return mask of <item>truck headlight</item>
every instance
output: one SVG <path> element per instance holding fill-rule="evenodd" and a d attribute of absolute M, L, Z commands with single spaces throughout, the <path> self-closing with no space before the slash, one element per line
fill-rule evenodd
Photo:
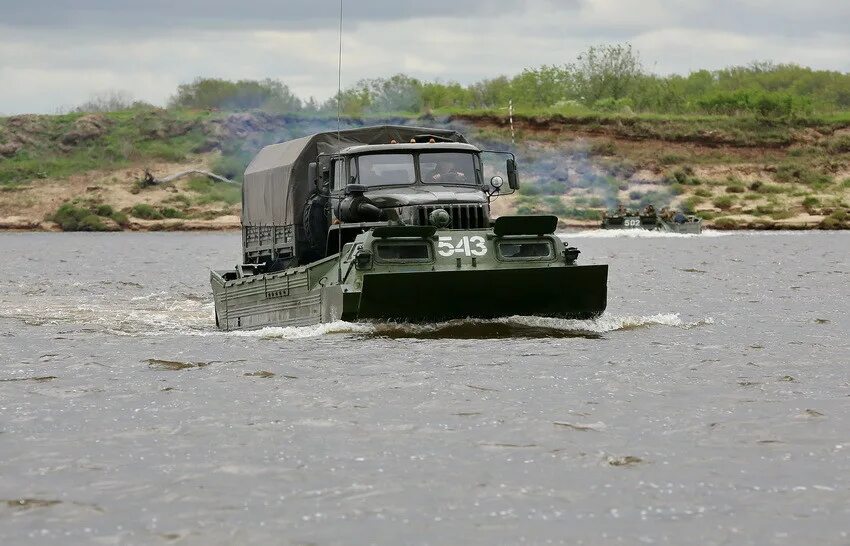
<path fill-rule="evenodd" d="M 444 209 L 440 208 L 432 211 L 429 216 L 429 222 L 434 226 L 440 229 L 448 227 L 451 223 L 452 219 L 448 212 Z"/>

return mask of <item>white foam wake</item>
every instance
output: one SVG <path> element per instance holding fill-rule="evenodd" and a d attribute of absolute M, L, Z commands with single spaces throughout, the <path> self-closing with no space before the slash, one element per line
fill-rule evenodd
<path fill-rule="evenodd" d="M 266 339 L 299 339 L 338 334 L 370 334 L 374 332 L 374 323 L 354 323 L 342 321 L 332 322 L 309 326 L 266 327 L 254 330 L 240 330 L 225 332 L 218 331 L 206 332 L 186 332 L 190 334 L 204 336 L 217 336 L 250 337 Z"/>
<path fill-rule="evenodd" d="M 713 324 L 714 320 L 710 317 L 692 322 L 686 322 L 676 313 L 668 313 L 645 316 L 627 315 L 604 315 L 594 320 L 574 320 L 543 317 L 510 317 L 502 319 L 496 319 L 492 322 L 497 322 L 519 324 L 528 326 L 575 331 L 584 331 L 596 333 L 604 333 L 660 325 L 688 329 L 705 324 Z"/>
<path fill-rule="evenodd" d="M 488 328 L 494 331 L 493 337 L 513 337 L 512 332 L 518 337 L 528 337 L 532 331 L 535 337 L 547 337 L 547 333 L 557 338 L 561 334 L 600 334 L 656 326 L 663 326 L 687 329 L 715 323 L 710 317 L 690 322 L 685 321 L 676 313 L 643 316 L 623 315 L 605 315 L 595 320 L 574 320 L 529 316 L 517 316 L 486 320 L 480 319 L 461 319 L 436 323 L 410 323 L 376 322 L 353 323 L 341 321 L 311 326 L 297 327 L 268 327 L 256 330 L 224 332 L 186 332 L 195 335 L 216 335 L 270 339 L 299 339 L 331 335 L 354 335 L 400 337 L 454 337 L 458 332 L 472 330 L 486 336 Z"/>
<path fill-rule="evenodd" d="M 103 296 L 82 301 L 63 297 L 46 297 L 32 296 L 11 306 L 0 309 L 0 318 L 13 318 L 30 325 L 55 324 L 76 324 L 108 332 L 127 335 L 150 334 L 156 335 L 171 332 L 184 332 L 188 330 L 202 330 L 215 327 L 213 303 L 199 298 L 184 298 L 163 292 L 133 298 L 129 300 L 114 300 Z"/>
<path fill-rule="evenodd" d="M 563 239 L 580 238 L 638 238 L 642 239 L 671 238 L 707 238 L 728 236 L 739 232 L 723 232 L 709 229 L 703 230 L 701 234 L 693 234 L 677 233 L 658 231 L 651 231 L 643 229 L 595 229 L 573 232 L 559 232 L 558 236 Z"/>
<path fill-rule="evenodd" d="M 211 299 L 159 292 L 122 301 L 100 296 L 84 301 L 53 297 L 35 296 L 16 301 L 14 306 L 0 307 L 0 318 L 13 318 L 34 326 L 46 324 L 71 324 L 117 335 L 136 336 L 186 335 L 199 336 L 225 336 L 273 339 L 299 339 L 332 335 L 355 335 L 375 337 L 483 337 L 495 339 L 517 337 L 563 337 L 601 334 L 644 327 L 663 326 L 686 329 L 713 322 L 711 318 L 688 323 L 675 313 L 649 315 L 622 315 L 606 314 L 594 320 L 570 320 L 531 316 L 515 316 L 496 319 L 463 319 L 434 323 L 369 322 L 352 323 L 340 321 L 310 326 L 267 327 L 255 330 L 222 332 L 215 328 L 213 306 Z"/>

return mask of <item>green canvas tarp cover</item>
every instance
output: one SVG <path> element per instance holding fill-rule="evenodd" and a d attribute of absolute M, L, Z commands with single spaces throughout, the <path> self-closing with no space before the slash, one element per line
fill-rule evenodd
<path fill-rule="evenodd" d="M 432 135 L 456 142 L 465 143 L 466 139 L 458 132 L 451 130 L 416 127 L 385 125 L 321 133 L 264 147 L 249 164 L 245 172 L 242 194 L 242 226 L 268 226 L 301 225 L 303 208 L 313 188 L 308 178 L 308 166 L 320 153 L 331 154 L 353 145 L 372 144 L 388 144 L 393 140 L 403 144 L 418 136 Z"/>

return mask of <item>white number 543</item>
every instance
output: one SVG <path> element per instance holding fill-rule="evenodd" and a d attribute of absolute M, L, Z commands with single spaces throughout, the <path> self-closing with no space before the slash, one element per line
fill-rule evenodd
<path fill-rule="evenodd" d="M 438 251 L 441 256 L 450 257 L 456 254 L 462 254 L 468 257 L 473 256 L 479 257 L 486 255 L 487 249 L 484 237 L 478 236 L 462 236 L 456 243 L 451 236 L 440 236 L 438 244 Z"/>

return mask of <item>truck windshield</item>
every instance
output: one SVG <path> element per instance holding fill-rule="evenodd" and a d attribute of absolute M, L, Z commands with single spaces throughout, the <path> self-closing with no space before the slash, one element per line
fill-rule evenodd
<path fill-rule="evenodd" d="M 464 184 L 477 185 L 473 154 L 454 152 L 437 152 L 433 153 L 422 153 L 419 157 L 421 174 L 423 182 L 434 184 Z"/>
<path fill-rule="evenodd" d="M 358 157 L 359 184 L 369 186 L 413 184 L 416 179 L 414 164 L 414 158 L 412 154 L 371 154 Z"/>

